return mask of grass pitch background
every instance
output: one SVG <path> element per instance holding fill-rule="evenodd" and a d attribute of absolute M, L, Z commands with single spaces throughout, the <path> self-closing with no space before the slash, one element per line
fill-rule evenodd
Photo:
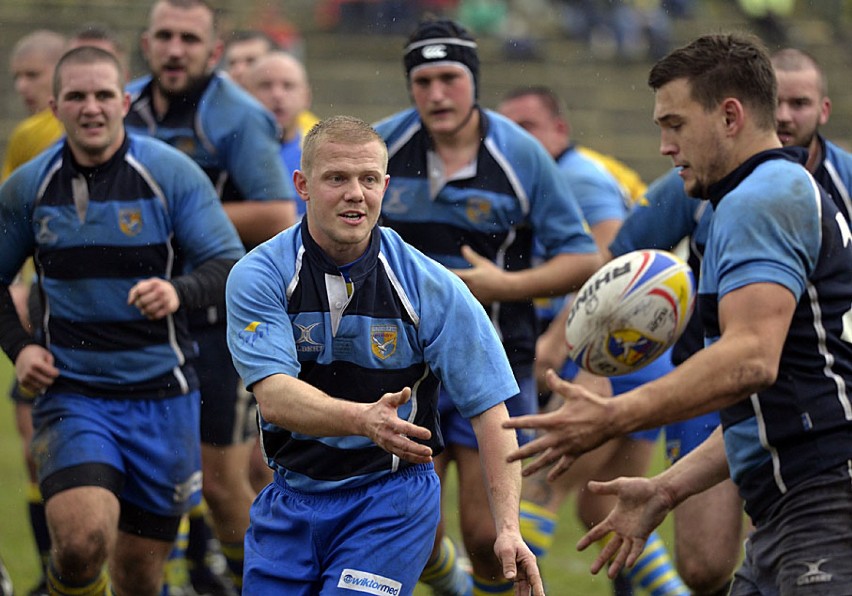
<path fill-rule="evenodd" d="M 38 581 L 39 573 L 35 549 L 30 533 L 26 500 L 26 477 L 20 443 L 14 423 L 13 406 L 6 394 L 13 375 L 13 368 L 6 357 L 0 357 L 0 553 L 12 577 L 17 595 L 25 594 Z M 592 576 L 588 571 L 593 555 L 593 549 L 583 553 L 576 552 L 574 546 L 582 533 L 575 519 L 573 500 L 563 506 L 553 551 L 540 564 L 550 594 L 561 596 L 591 596 L 612 594 L 611 586 L 605 576 Z M 445 491 L 449 533 L 457 539 L 456 488 L 451 476 Z M 667 521 L 660 532 L 671 551 L 671 524 Z M 662 449 L 658 449 L 652 470 L 660 470 L 663 464 Z M 431 592 L 419 585 L 415 592 L 415 596 L 426 596 Z"/>

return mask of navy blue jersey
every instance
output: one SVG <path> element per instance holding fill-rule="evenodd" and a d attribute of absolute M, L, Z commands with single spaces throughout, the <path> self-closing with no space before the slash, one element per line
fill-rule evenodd
<path fill-rule="evenodd" d="M 814 174 L 816 180 L 831 197 L 838 209 L 844 216 L 848 222 L 852 220 L 852 199 L 849 194 L 852 190 L 852 155 L 819 135 L 818 140 L 820 144 L 822 158 Z"/>
<path fill-rule="evenodd" d="M 443 177 L 441 161 L 433 151 L 431 141 L 415 109 L 408 109 L 374 125 L 388 145 L 390 182 L 382 208 L 383 224 L 393 228 L 409 243 L 449 268 L 469 268 L 459 249 L 465 244 L 507 271 L 525 270 L 532 265 L 533 237 L 542 245 L 545 259 L 566 253 L 594 253 L 596 248 L 577 204 L 552 158 L 535 138 L 506 118 L 489 110 L 480 110 L 483 140 L 475 163 L 447 179 Z M 537 327 L 533 306 L 531 300 L 492 304 L 490 314 L 516 373 L 525 376 L 531 373 Z"/>
<path fill-rule="evenodd" d="M 128 292 L 137 281 L 152 277 L 172 279 L 177 250 L 191 267 L 216 258 L 239 259 L 244 250 L 203 171 L 182 154 L 154 140 L 129 135 L 120 149 L 107 163 L 90 169 L 78 166 L 63 142 L 17 170 L 0 189 L 0 217 L 4 230 L 0 238 L 0 284 L 10 284 L 28 256 L 33 255 L 44 312 L 42 324 L 46 347 L 51 351 L 61 375 L 50 389 L 103 397 L 166 397 L 188 392 L 196 383 L 184 370 L 185 359 L 192 350 L 182 310 L 157 322 L 149 320 L 127 302 Z"/>
<path fill-rule="evenodd" d="M 436 454 L 443 446 L 437 422 L 438 384 L 446 386 L 463 416 L 474 416 L 516 394 L 519 390 L 495 332 L 483 310 L 459 278 L 404 243 L 394 231 L 375 227 L 367 253 L 345 269 L 334 264 L 307 233 L 305 219 L 252 251 L 233 268 L 227 284 L 228 340 L 236 367 L 247 387 L 275 373 L 297 377 L 333 396 L 363 403 L 375 402 L 385 393 L 412 387 L 412 399 L 399 409 L 400 416 L 433 432 L 428 443 Z M 313 492 L 365 484 L 408 465 L 363 437 L 312 437 L 293 433 L 262 420 L 261 429 L 264 450 L 271 465 L 293 488 Z"/>
<path fill-rule="evenodd" d="M 224 75 L 215 72 L 203 87 L 186 97 L 171 101 L 167 113 L 158 119 L 153 109 L 151 76 L 146 76 L 132 81 L 127 88 L 132 100 L 131 108 L 125 120 L 128 130 L 160 139 L 185 153 L 207 173 L 223 201 L 295 199 L 294 190 L 279 156 L 279 144 L 276 125 L 270 113 L 255 99 Z"/>
<path fill-rule="evenodd" d="M 776 383 L 721 412 L 727 456 L 732 477 L 746 502 L 746 509 L 757 523 L 783 492 L 807 477 L 852 459 L 852 409 L 846 387 L 852 379 L 852 334 L 847 328 L 852 302 L 852 238 L 847 221 L 817 182 L 795 159 L 800 156 L 792 150 L 772 150 L 759 153 L 708 190 L 714 209 L 702 266 L 699 289 L 700 309 L 708 344 L 719 338 L 718 303 L 730 291 L 755 283 L 771 283 L 784 286 L 799 300 L 782 352 Z"/>

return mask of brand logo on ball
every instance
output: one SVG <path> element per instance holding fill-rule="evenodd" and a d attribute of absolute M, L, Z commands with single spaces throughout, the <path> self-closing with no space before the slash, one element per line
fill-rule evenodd
<path fill-rule="evenodd" d="M 442 44 L 440 45 L 433 45 L 425 46 L 422 50 L 422 55 L 424 59 L 431 60 L 435 60 L 445 58 L 447 55 L 446 46 Z"/>

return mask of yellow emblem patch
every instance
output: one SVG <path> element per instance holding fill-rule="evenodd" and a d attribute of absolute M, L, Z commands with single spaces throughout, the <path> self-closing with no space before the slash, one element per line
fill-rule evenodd
<path fill-rule="evenodd" d="M 123 234 L 132 237 L 138 235 L 142 230 L 143 224 L 141 210 L 137 208 L 135 209 L 120 209 L 118 214 L 119 222 L 119 226 Z"/>
<path fill-rule="evenodd" d="M 396 350 L 398 337 L 398 329 L 396 325 L 375 325 L 371 326 L 370 338 L 371 342 L 371 349 L 374 355 L 382 360 L 384 360 L 391 356 Z"/>

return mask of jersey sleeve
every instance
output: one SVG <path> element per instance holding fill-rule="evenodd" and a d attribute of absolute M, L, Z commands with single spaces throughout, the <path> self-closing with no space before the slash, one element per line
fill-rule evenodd
<path fill-rule="evenodd" d="M 580 208 L 582 215 L 590 226 L 594 226 L 602 222 L 612 220 L 621 221 L 626 217 L 627 209 L 624 196 L 616 181 L 606 172 L 588 159 L 578 158 L 563 168 L 570 188 L 574 195 Z"/>
<path fill-rule="evenodd" d="M 746 285 L 765 282 L 782 285 L 791 291 L 797 300 L 805 290 L 807 279 L 816 266 L 821 244 L 821 210 L 820 191 L 815 181 L 800 168 L 787 167 L 784 171 L 771 163 L 762 167 L 777 167 L 773 175 L 761 177 L 772 184 L 771 192 L 764 186 L 752 184 L 742 185 L 723 199 L 716 208 L 711 226 L 711 234 L 708 246 L 715 255 L 718 299 L 731 292 Z M 795 177 L 785 180 L 786 174 L 792 170 Z"/>
<path fill-rule="evenodd" d="M 281 244 L 290 235 L 279 235 L 275 239 L 253 251 L 237 263 L 231 271 L 226 288 L 227 324 L 227 341 L 235 367 L 248 389 L 255 383 L 274 374 L 284 374 L 297 377 L 300 370 L 291 322 L 287 312 L 286 288 L 288 281 L 275 263 L 280 260 L 271 258 L 273 254 L 281 255 L 272 248 Z"/>
<path fill-rule="evenodd" d="M 504 350 L 491 322 L 483 309 L 460 279 L 432 260 L 417 253 L 417 259 L 420 263 L 417 269 L 418 289 L 420 304 L 420 338 L 424 348 L 424 357 L 463 416 L 468 417 L 475 416 L 517 394 L 519 390 Z"/>
<path fill-rule="evenodd" d="M 236 106 L 238 115 L 232 114 L 219 114 L 219 118 L 226 118 L 232 121 L 233 125 L 227 129 L 228 137 L 222 139 L 219 144 L 224 150 L 225 165 L 231 179 L 247 200 L 295 200 L 294 188 L 288 181 L 289 177 L 279 154 L 280 145 L 277 136 L 277 129 L 273 118 L 257 103 L 247 103 L 241 106 Z M 217 117 L 211 113 L 211 120 Z"/>
<path fill-rule="evenodd" d="M 564 177 L 560 173 L 555 161 L 539 146 L 531 146 L 535 166 L 530 173 L 535 179 L 530 192 L 530 217 L 536 239 L 540 242 L 546 258 L 551 258 L 559 254 L 570 253 L 590 254 L 598 251 L 576 199 Z"/>
<path fill-rule="evenodd" d="M 196 267 L 207 260 L 216 258 L 239 259 L 245 252 L 236 230 L 226 214 L 211 182 L 197 164 L 180 152 L 158 143 L 159 149 L 164 152 L 166 159 L 158 160 L 160 165 L 157 179 L 162 181 L 161 188 L 168 201 L 176 242 L 189 265 Z"/>
<path fill-rule="evenodd" d="M 650 184 L 643 201 L 636 205 L 626 218 L 609 248 L 612 256 L 619 256 L 635 250 L 650 248 L 665 250 L 672 250 L 682 239 L 691 235 L 697 226 L 697 215 L 701 205 L 701 201 L 687 195 L 676 168 Z"/>
<path fill-rule="evenodd" d="M 32 181 L 37 169 L 33 166 L 28 166 L 14 172 L 0 188 L 0 223 L 2 223 L 2 234 L 0 234 L 0 284 L 7 285 L 11 284 L 28 257 L 33 253 L 35 246 L 35 238 L 33 226 L 33 207 L 32 202 L 35 197 L 36 189 Z"/>

